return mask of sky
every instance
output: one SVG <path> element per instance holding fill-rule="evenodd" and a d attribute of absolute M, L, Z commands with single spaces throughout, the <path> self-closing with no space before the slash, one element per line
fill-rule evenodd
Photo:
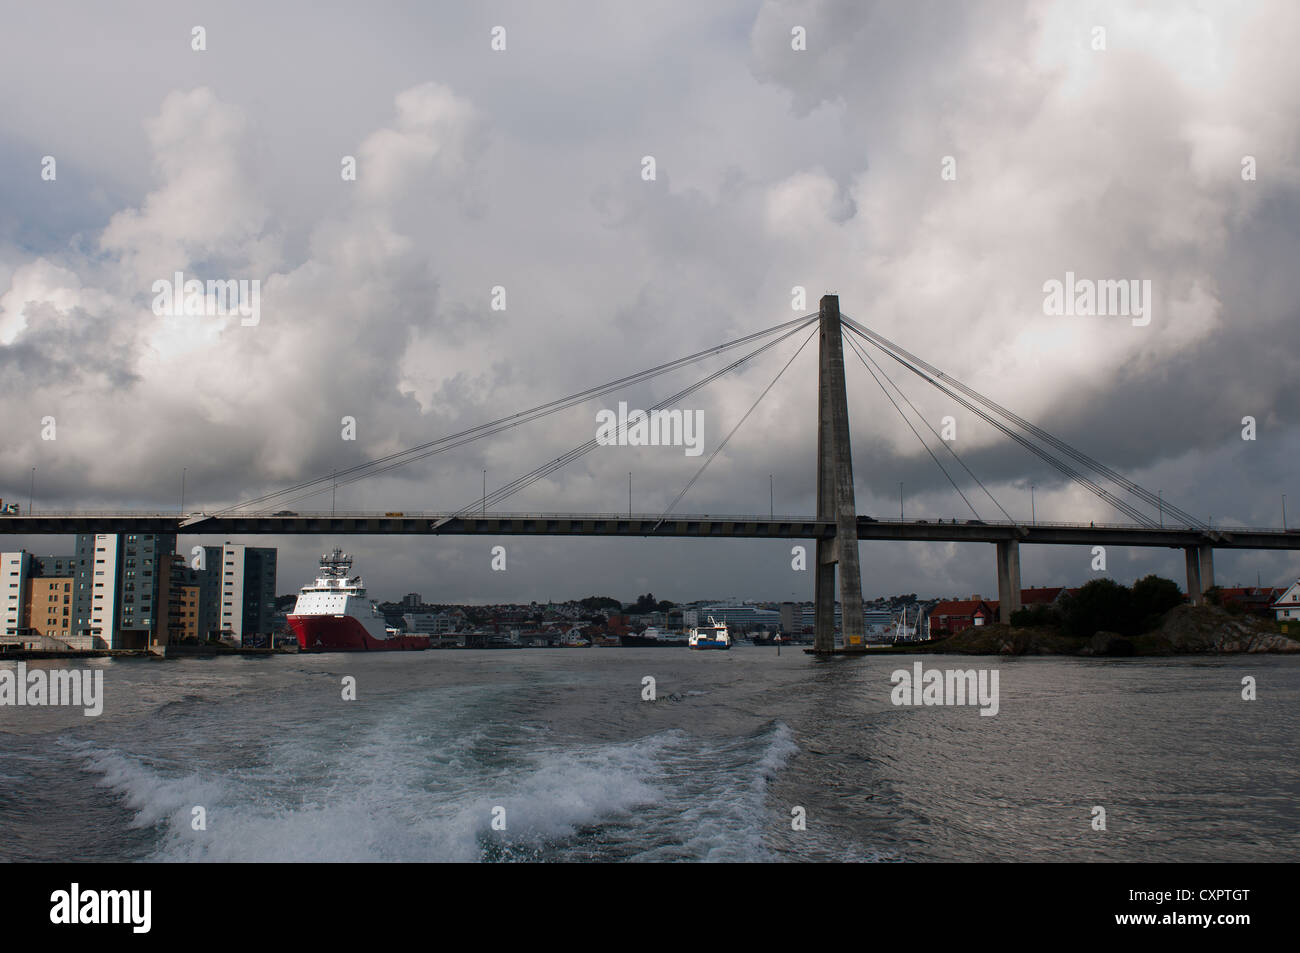
<path fill-rule="evenodd" d="M 447 435 L 813 312 L 822 293 L 838 294 L 843 312 L 1213 525 L 1281 526 L 1284 493 L 1300 521 L 1300 254 L 1300 7 L 1292 3 L 888 2 L 663 2 L 646 9 L 594 2 L 309 4 L 21 4 L 4 1 L 0 65 L 0 497 L 46 510 L 180 509 L 210 511 Z M 280 592 L 308 583 L 320 552 L 342 544 L 380 599 L 415 591 L 434 602 L 541 601 L 599 594 L 686 599 L 811 599 L 812 574 L 793 570 L 789 541 L 364 537 L 245 537 L 237 541 L 280 547 Z M 661 514 L 737 422 L 745 420 L 674 512 L 809 515 L 815 510 L 817 344 L 804 348 L 749 417 L 746 413 L 803 341 L 797 336 L 673 406 L 703 414 L 703 456 L 675 447 L 603 446 L 500 504 L 503 512 L 626 510 Z M 593 437 L 601 409 L 646 408 L 721 366 L 720 358 L 337 490 L 337 510 L 458 510 L 490 491 Z M 935 519 L 972 514 L 852 353 L 846 357 L 858 513 L 895 514 Z M 1125 519 L 938 392 L 896 377 L 929 426 L 954 418 L 952 448 L 1016 519 L 1115 522 Z M 864 594 L 995 595 L 994 547 L 984 544 L 862 543 Z M 1025 547 L 1023 585 L 1076 585 L 1103 574 L 1125 583 L 1153 571 L 1186 583 L 1181 551 L 1112 548 L 1100 574 L 1087 547 Z M 257 323 L 226 314 L 157 314 L 155 282 L 183 278 L 259 281 Z M 1149 316 L 1045 314 L 1045 283 L 1078 279 L 1150 282 Z M 1284 585 L 1300 576 L 1300 553 L 1217 552 L 1217 582 Z M 70 537 L 8 537 L 3 548 L 68 553 Z M 953 474 L 983 519 L 1001 514 L 959 469 Z M 329 510 L 330 488 L 292 509 Z M 492 546 L 506 546 L 506 570 L 492 570 Z"/>

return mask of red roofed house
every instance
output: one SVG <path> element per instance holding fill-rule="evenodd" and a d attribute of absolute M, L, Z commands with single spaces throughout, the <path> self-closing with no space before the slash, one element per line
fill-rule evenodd
<path fill-rule="evenodd" d="M 937 604 L 930 610 L 928 617 L 931 638 L 937 638 L 958 633 L 972 627 L 985 625 L 997 621 L 996 607 L 976 596 L 970 600 L 944 601 Z"/>
<path fill-rule="evenodd" d="M 1022 589 L 1020 593 L 1021 606 L 1026 608 L 1037 605 L 1049 605 L 1056 602 L 1065 591 L 1065 587 L 1032 587 L 1028 589 Z"/>
<path fill-rule="evenodd" d="M 1220 587 L 1218 591 L 1219 601 L 1224 608 L 1236 607 L 1247 612 L 1266 616 L 1275 608 L 1277 603 L 1287 591 L 1270 587 Z"/>

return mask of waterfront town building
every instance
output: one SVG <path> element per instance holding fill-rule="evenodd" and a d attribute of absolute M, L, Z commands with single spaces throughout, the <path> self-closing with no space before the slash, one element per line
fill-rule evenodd
<path fill-rule="evenodd" d="M 22 552 L 0 553 L 0 648 L 43 651 L 58 650 L 131 649 L 162 653 L 168 644 L 188 639 L 205 640 L 209 631 L 220 632 L 224 620 L 226 633 L 240 643 L 246 635 L 271 633 L 274 613 L 276 549 L 230 545 L 208 548 L 209 566 L 202 571 L 189 567 L 175 552 L 175 534 L 78 534 L 72 555 L 43 556 Z"/>
<path fill-rule="evenodd" d="M 1297 581 L 1284 591 L 1277 599 L 1273 606 L 1276 613 L 1276 620 L 1280 622 L 1300 621 L 1300 581 Z"/>
<path fill-rule="evenodd" d="M 997 620 L 997 605 L 983 600 L 979 595 L 974 595 L 970 599 L 941 601 L 932 608 L 928 616 L 931 638 L 938 638 L 959 633 L 973 627 L 985 625 Z"/>
<path fill-rule="evenodd" d="M 0 630 L 0 643 L 35 650 L 81 648 L 73 634 L 72 601 L 76 561 L 74 556 L 37 556 L 24 551 L 0 555 L 3 578 L 3 604 L 0 611 L 4 626 Z"/>
<path fill-rule="evenodd" d="M 268 636 L 272 633 L 276 594 L 277 552 L 275 548 L 250 546 L 227 541 L 223 546 L 204 546 L 204 567 L 199 573 L 200 597 L 200 638 L 215 636 L 242 645 L 255 636 Z"/>

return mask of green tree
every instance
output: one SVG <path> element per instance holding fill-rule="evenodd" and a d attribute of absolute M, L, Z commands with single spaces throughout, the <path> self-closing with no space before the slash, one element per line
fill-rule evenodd
<path fill-rule="evenodd" d="M 1022 608 L 1013 612 L 1010 619 L 1011 625 L 1019 627 L 1034 626 L 1059 626 L 1062 622 L 1060 613 L 1053 605 L 1039 604 L 1029 607 Z"/>
<path fill-rule="evenodd" d="M 656 610 L 659 604 L 652 593 L 641 594 L 634 603 L 629 604 L 628 609 L 629 613 L 643 614 L 652 612 Z"/>
<path fill-rule="evenodd" d="M 1136 581 L 1132 589 L 1134 618 L 1140 626 L 1140 631 L 1149 631 L 1159 625 L 1160 618 L 1171 609 L 1183 603 L 1183 593 L 1175 582 L 1166 578 L 1151 574 Z"/>
<path fill-rule="evenodd" d="M 1065 627 L 1072 635 L 1086 637 L 1102 630 L 1128 635 L 1136 634 L 1139 624 L 1135 616 L 1132 591 L 1127 587 L 1108 579 L 1096 579 L 1086 584 L 1067 604 L 1064 611 Z"/>

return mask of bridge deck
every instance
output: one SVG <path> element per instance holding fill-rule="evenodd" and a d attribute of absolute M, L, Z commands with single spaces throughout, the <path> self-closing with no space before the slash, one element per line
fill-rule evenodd
<path fill-rule="evenodd" d="M 184 535 L 349 535 L 372 534 L 505 536 L 528 535 L 817 539 L 835 536 L 835 521 L 793 516 L 685 514 L 664 519 L 655 514 L 570 513 L 494 513 L 467 515 L 406 511 L 399 513 L 297 513 L 293 515 L 246 514 L 194 515 L 130 512 L 44 512 L 0 517 L 0 534 L 149 533 L 178 533 Z M 1300 529 L 1219 527 L 1210 530 L 1180 527 L 1150 527 L 1127 524 L 1012 523 L 1007 521 L 907 520 L 857 517 L 859 539 L 998 543 L 1015 539 L 1022 544 L 1184 547 L 1208 543 L 1219 549 L 1300 549 Z"/>

